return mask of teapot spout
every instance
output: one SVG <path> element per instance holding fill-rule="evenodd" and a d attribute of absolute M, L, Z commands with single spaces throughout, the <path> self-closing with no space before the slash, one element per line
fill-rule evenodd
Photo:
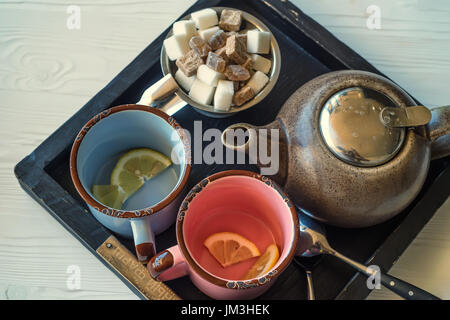
<path fill-rule="evenodd" d="M 450 155 L 450 106 L 445 106 L 441 107 L 432 108 L 431 111 L 432 116 L 430 121 L 427 126 L 427 134 L 428 138 L 431 142 L 431 146 L 432 160 L 442 158 Z"/>
<path fill-rule="evenodd" d="M 250 163 L 255 164 L 260 168 L 261 174 L 269 177 L 281 186 L 285 185 L 287 174 L 287 153 L 286 134 L 278 120 L 273 121 L 270 125 L 258 127 L 247 123 L 239 123 L 231 125 L 223 131 L 221 139 L 224 146 L 232 150 L 246 153 L 249 157 Z"/>

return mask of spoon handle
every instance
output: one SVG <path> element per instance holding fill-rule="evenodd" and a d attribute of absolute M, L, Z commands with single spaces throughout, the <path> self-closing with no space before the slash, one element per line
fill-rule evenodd
<path fill-rule="evenodd" d="M 440 300 L 439 298 L 426 291 L 419 288 L 411 284 L 392 276 L 388 274 L 381 273 L 381 277 L 380 280 L 383 285 L 391 291 L 408 300 Z"/>
<path fill-rule="evenodd" d="M 307 299 L 310 300 L 315 300 L 315 297 L 313 284 L 312 277 L 312 273 L 310 270 L 306 270 L 307 286 Z"/>
<path fill-rule="evenodd" d="M 439 298 L 415 286 L 404 281 L 387 274 L 380 272 L 380 282 L 388 289 L 397 294 L 405 299 L 410 300 L 440 300 Z M 326 248 L 325 252 L 336 257 L 345 262 L 354 268 L 368 276 L 372 276 L 374 271 L 370 268 L 351 259 L 343 255 L 331 248 Z"/>

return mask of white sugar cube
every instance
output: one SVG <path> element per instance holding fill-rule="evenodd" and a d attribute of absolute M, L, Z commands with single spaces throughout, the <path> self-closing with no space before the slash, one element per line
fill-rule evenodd
<path fill-rule="evenodd" d="M 215 89 L 215 87 L 210 86 L 201 81 L 198 78 L 193 81 L 189 94 L 189 95 L 193 100 L 201 104 L 206 105 L 210 105 L 211 102 L 214 95 Z"/>
<path fill-rule="evenodd" d="M 264 74 L 264 73 L 260 71 L 256 71 L 256 72 L 250 79 L 247 84 L 247 85 L 251 87 L 255 93 L 255 95 L 259 93 L 262 90 L 269 80 L 268 76 Z"/>
<path fill-rule="evenodd" d="M 178 84 L 184 89 L 188 92 L 189 92 L 193 83 L 196 78 L 196 76 L 187 77 L 179 68 L 175 74 L 175 78 Z"/>
<path fill-rule="evenodd" d="M 186 35 L 184 34 L 175 34 L 165 40 L 164 41 L 164 46 L 167 54 L 170 60 L 176 60 L 189 50 L 188 40 Z"/>
<path fill-rule="evenodd" d="M 194 21 L 190 20 L 181 20 L 183 21 L 178 21 L 173 24 L 173 34 L 185 34 L 188 40 L 194 36 L 195 36 L 197 32 Z"/>
<path fill-rule="evenodd" d="M 251 54 L 251 58 L 253 63 L 253 69 L 259 71 L 260 71 L 266 74 L 270 71 L 271 67 L 271 60 L 261 56 L 257 54 Z"/>
<path fill-rule="evenodd" d="M 229 110 L 231 106 L 234 93 L 234 86 L 233 81 L 223 80 L 219 80 L 218 83 L 215 93 L 214 98 L 214 107 L 216 110 L 227 111 Z"/>
<path fill-rule="evenodd" d="M 210 28 L 202 30 L 201 30 L 198 32 L 201 38 L 206 42 L 218 31 L 219 31 L 219 27 L 215 26 L 215 27 Z"/>
<path fill-rule="evenodd" d="M 224 74 L 221 73 L 214 70 L 207 66 L 207 65 L 203 64 L 198 67 L 197 74 L 197 78 L 202 81 L 206 84 L 213 87 L 217 87 L 218 81 L 225 78 Z"/>
<path fill-rule="evenodd" d="M 247 33 L 247 51 L 250 53 L 257 53 L 268 54 L 270 51 L 270 47 L 271 33 L 269 32 L 264 32 L 256 30 L 249 30 Z"/>
<path fill-rule="evenodd" d="M 210 8 L 206 9 L 204 9 L 193 13 L 191 14 L 191 18 L 195 23 L 197 28 L 201 30 L 218 24 L 218 19 L 216 11 Z"/>

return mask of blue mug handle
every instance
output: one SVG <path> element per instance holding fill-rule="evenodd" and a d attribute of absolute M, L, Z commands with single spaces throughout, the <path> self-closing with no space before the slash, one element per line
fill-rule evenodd
<path fill-rule="evenodd" d="M 155 237 L 154 233 L 151 228 L 150 220 L 150 216 L 145 216 L 147 217 L 129 219 L 130 221 L 138 260 L 142 263 L 145 264 L 156 254 Z"/>

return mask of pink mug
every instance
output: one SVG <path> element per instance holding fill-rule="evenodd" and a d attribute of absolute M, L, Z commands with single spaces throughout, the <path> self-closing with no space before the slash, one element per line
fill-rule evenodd
<path fill-rule="evenodd" d="M 231 170 L 217 173 L 203 180 L 191 189 L 185 198 L 178 213 L 176 231 L 178 244 L 159 253 L 150 260 L 147 267 L 154 278 L 162 281 L 166 281 L 188 275 L 193 283 L 205 294 L 215 299 L 252 299 L 262 294 L 269 289 L 279 275 L 287 268 L 294 256 L 299 234 L 299 221 L 295 207 L 278 185 L 266 177 L 250 171 Z M 208 236 L 218 232 L 232 232 L 240 234 L 254 243 L 262 254 L 270 244 L 275 243 L 279 250 L 279 259 L 270 271 L 254 279 L 241 280 L 258 258 L 252 258 L 225 268 L 221 266 L 209 252 L 203 243 Z"/>

